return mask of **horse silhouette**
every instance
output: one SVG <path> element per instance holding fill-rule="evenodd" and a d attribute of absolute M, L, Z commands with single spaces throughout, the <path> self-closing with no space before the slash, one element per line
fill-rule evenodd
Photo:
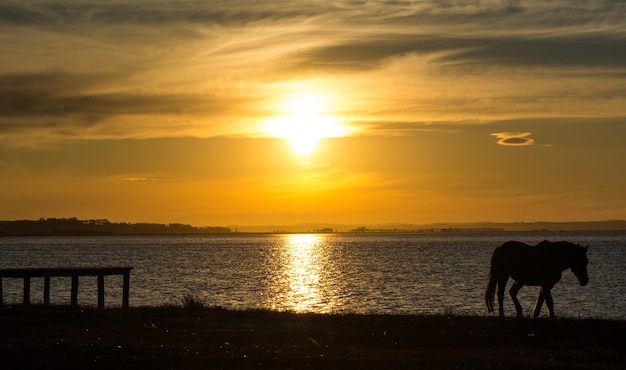
<path fill-rule="evenodd" d="M 570 268 L 582 286 L 586 285 L 589 280 L 587 270 L 588 259 L 586 253 L 588 248 L 564 241 L 555 242 L 543 241 L 534 247 L 518 241 L 509 241 L 495 249 L 492 256 L 490 270 L 486 280 L 485 295 L 486 304 L 489 312 L 493 312 L 493 304 L 497 285 L 497 293 L 500 317 L 504 317 L 503 301 L 505 288 L 510 276 L 514 282 L 509 292 L 515 306 L 518 318 L 522 316 L 522 308 L 516 295 L 524 285 L 539 286 L 541 287 L 533 312 L 533 317 L 538 318 L 542 306 L 545 300 L 550 318 L 555 319 L 551 290 L 560 279 L 562 272 Z"/>

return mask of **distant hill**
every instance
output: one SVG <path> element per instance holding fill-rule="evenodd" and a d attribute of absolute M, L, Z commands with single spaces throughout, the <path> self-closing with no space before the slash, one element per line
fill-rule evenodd
<path fill-rule="evenodd" d="M 46 219 L 32 220 L 0 221 L 0 236 L 50 236 L 73 235 L 167 235 L 231 233 L 230 229 L 223 227 L 196 227 L 184 224 L 126 223 L 116 223 L 103 219 L 81 220 L 74 218 L 61 219 L 57 218 L 48 218 Z"/>
<path fill-rule="evenodd" d="M 445 223 L 423 224 L 390 223 L 382 224 L 340 224 L 318 223 L 283 225 L 229 225 L 228 227 L 235 232 L 257 232 L 261 233 L 268 232 L 284 233 L 329 232 L 359 232 L 363 233 L 380 232 L 450 232 L 493 231 L 571 231 L 575 230 L 586 231 L 593 231 L 626 230 L 626 220 L 612 220 L 608 221 L 570 222 L 530 222 L 508 223 L 487 222 L 467 223 Z"/>

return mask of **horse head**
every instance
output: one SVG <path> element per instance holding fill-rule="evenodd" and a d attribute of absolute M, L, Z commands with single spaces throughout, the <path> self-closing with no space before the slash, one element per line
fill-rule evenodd
<path fill-rule="evenodd" d="M 571 260 L 571 264 L 570 268 L 578 280 L 581 286 L 585 286 L 589 281 L 587 269 L 588 259 L 586 253 L 589 247 L 583 247 L 576 245 L 575 251 L 573 255 Z"/>

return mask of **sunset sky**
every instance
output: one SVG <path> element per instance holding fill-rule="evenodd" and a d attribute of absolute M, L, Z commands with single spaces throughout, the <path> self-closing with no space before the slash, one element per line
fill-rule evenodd
<path fill-rule="evenodd" d="M 402 1 L 102 0 L 0 1 L 0 220 L 58 217 L 101 218 L 122 222 L 188 223 L 199 226 L 311 223 L 382 223 L 581 221 L 626 219 L 626 3 L 622 1 Z"/>

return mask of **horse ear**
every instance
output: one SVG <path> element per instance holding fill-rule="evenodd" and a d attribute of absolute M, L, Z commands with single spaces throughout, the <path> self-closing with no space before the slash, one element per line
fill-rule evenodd
<path fill-rule="evenodd" d="M 589 247 L 590 246 L 585 246 L 584 249 L 585 253 L 586 253 Z"/>

